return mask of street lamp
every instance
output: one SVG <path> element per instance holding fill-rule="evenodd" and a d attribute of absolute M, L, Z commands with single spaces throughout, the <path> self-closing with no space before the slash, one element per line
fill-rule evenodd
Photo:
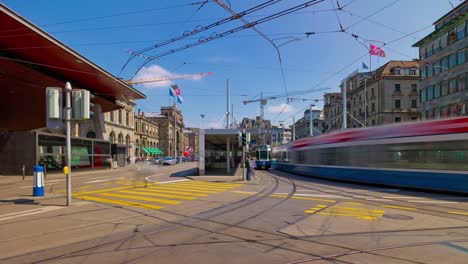
<path fill-rule="evenodd" d="M 204 120 L 205 114 L 202 114 L 200 115 L 202 119 L 202 129 L 204 129 Z"/>
<path fill-rule="evenodd" d="M 312 116 L 314 104 L 310 104 L 309 120 L 309 127 L 310 131 L 309 135 L 311 136 L 314 136 L 313 129 L 313 118 Z"/>

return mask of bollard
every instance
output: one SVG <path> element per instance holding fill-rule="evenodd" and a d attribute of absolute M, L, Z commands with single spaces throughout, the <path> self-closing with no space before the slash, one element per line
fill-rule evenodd
<path fill-rule="evenodd" d="M 44 196 L 44 173 L 43 175 L 44 168 L 41 166 L 35 166 L 34 169 L 34 179 L 33 192 L 33 196 Z"/>
<path fill-rule="evenodd" d="M 22 180 L 26 179 L 25 178 L 25 166 L 23 163 L 22 168 Z"/>

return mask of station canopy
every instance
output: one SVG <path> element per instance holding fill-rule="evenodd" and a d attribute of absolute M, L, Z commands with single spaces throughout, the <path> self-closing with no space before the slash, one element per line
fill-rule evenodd
<path fill-rule="evenodd" d="M 115 101 L 120 100 L 144 99 L 145 95 L 98 66 L 62 43 L 4 5 L 0 3 L 0 64 L 0 131 L 23 131 L 46 127 L 45 108 L 45 87 L 64 87 L 66 82 L 70 82 L 73 88 L 86 89 L 95 95 L 94 103 L 100 104 L 104 113 L 121 108 Z"/>

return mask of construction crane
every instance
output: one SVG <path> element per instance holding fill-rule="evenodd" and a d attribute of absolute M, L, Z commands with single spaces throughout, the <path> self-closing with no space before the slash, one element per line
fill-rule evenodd
<path fill-rule="evenodd" d="M 145 83 L 158 82 L 174 80 L 181 79 L 187 79 L 196 77 L 198 75 L 180 75 L 180 76 L 172 78 L 159 78 L 147 80 L 136 80 L 134 81 L 130 80 L 126 80 L 125 83 L 133 85 L 136 84 L 141 84 Z M 206 73 L 199 73 L 198 76 L 202 78 L 203 77 L 212 75 L 212 72 L 208 72 Z"/>
<path fill-rule="evenodd" d="M 258 99 L 244 100 L 243 103 L 245 105 L 250 104 L 248 103 L 260 102 L 260 116 L 263 120 L 264 116 L 264 107 L 267 103 L 268 100 L 273 100 L 281 98 L 287 98 L 287 103 L 291 102 L 293 101 L 289 99 L 293 99 L 294 100 L 298 98 L 290 98 L 289 96 L 299 95 L 304 94 L 326 90 L 332 89 L 330 88 L 320 88 L 318 89 L 312 89 L 300 91 L 292 92 L 285 94 L 281 94 L 273 96 L 265 97 L 264 98 L 262 93 L 260 93 L 260 98 Z M 309 99 L 301 99 L 301 100 L 305 101 Z M 319 101 L 316 98 L 315 100 Z"/>

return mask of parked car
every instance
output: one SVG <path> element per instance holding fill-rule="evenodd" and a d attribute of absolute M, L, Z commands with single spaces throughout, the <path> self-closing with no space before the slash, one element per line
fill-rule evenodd
<path fill-rule="evenodd" d="M 164 159 L 160 157 L 156 158 L 155 157 L 154 163 L 155 161 L 155 165 L 159 165 L 164 163 L 163 162 Z"/>
<path fill-rule="evenodd" d="M 174 165 L 176 162 L 174 158 L 170 157 L 165 157 L 163 160 L 163 165 Z"/>

